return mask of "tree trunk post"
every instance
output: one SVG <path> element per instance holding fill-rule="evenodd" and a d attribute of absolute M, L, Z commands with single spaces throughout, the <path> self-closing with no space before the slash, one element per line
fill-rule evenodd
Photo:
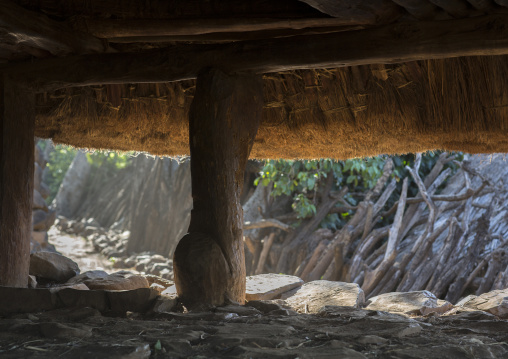
<path fill-rule="evenodd" d="M 32 221 L 32 212 L 34 165 L 35 96 L 27 89 L 19 86 L 5 75 L 0 77 L 0 219 L 0 286 L 26 287 L 28 282 L 30 247 L 30 240 Z"/>
<path fill-rule="evenodd" d="M 215 306 L 230 302 L 242 304 L 245 302 L 245 284 L 246 276 L 242 227 L 243 213 L 240 201 L 246 163 L 260 122 L 263 103 L 262 78 L 251 74 L 229 75 L 215 69 L 207 69 L 198 75 L 195 95 L 190 112 L 190 144 L 193 208 L 188 234 L 181 239 L 175 251 L 174 258 L 175 283 L 179 297 L 188 308 L 203 306 Z"/>

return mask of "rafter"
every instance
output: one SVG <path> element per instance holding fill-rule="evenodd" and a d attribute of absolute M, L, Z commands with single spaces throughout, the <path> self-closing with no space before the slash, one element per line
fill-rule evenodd
<path fill-rule="evenodd" d="M 419 60 L 469 56 L 496 55 L 508 54 L 508 15 L 493 15 L 468 19 L 428 22 L 399 23 L 371 29 L 321 35 L 315 35 L 217 45 L 180 45 L 160 50 L 139 53 L 90 55 L 59 59 L 42 60 L 29 64 L 0 68 L 5 71 L 18 72 L 20 77 L 36 90 L 40 91 L 67 87 L 97 84 L 159 82 L 175 81 L 195 78 L 203 68 L 216 67 L 228 72 L 243 72 L 267 73 L 310 68 L 329 68 L 379 63 L 397 63 Z"/>
<path fill-rule="evenodd" d="M 1 42 L 19 46 L 43 50 L 52 55 L 82 54 L 87 53 L 97 53 L 104 52 L 107 47 L 103 41 L 85 33 L 76 32 L 64 24 L 50 19 L 44 15 L 24 9 L 9 0 L 0 0 L 0 24 Z"/>

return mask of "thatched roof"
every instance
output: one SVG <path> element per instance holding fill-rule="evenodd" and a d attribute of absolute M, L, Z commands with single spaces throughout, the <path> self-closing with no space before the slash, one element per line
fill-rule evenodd
<path fill-rule="evenodd" d="M 474 57 L 424 61 L 385 66 L 365 66 L 325 70 L 306 70 L 264 76 L 266 106 L 251 157 L 262 158 L 317 158 L 324 157 L 345 158 L 390 153 L 418 152 L 435 149 L 460 150 L 473 153 L 484 152 L 508 152 L 508 58 L 504 56 L 491 57 Z M 36 136 L 53 138 L 57 142 L 76 146 L 141 151 L 170 156 L 188 154 L 188 113 L 194 90 L 194 80 L 160 84 L 114 85 L 67 89 L 51 95 L 39 95 Z"/>
<path fill-rule="evenodd" d="M 250 157 L 258 158 L 317 158 L 321 157 L 346 158 L 441 149 L 472 152 L 508 152 L 508 56 L 476 56 L 458 57 L 452 54 L 451 58 L 333 68 L 306 69 L 264 74 L 265 105 L 262 122 Z M 425 1 L 419 9 L 410 6 L 411 1 L 361 1 L 346 14 L 346 1 L 286 1 L 272 3 L 259 0 L 245 3 L 212 1 L 205 5 L 190 1 L 152 2 L 150 6 L 109 0 L 109 9 L 99 1 L 79 2 L 17 0 L 31 11 L 49 15 L 51 19 L 65 20 L 82 33 L 80 50 L 58 47 L 59 51 L 50 51 L 51 56 L 63 57 L 78 53 L 97 52 L 100 45 L 85 36 L 99 37 L 117 52 L 137 52 L 181 43 L 212 44 L 252 39 L 278 37 L 336 31 L 352 33 L 360 29 L 373 29 L 391 23 L 415 23 L 423 19 L 437 21 L 459 18 L 477 18 L 491 14 L 504 14 L 507 10 L 500 1 L 456 1 L 437 6 Z M 189 154 L 188 137 L 188 113 L 195 89 L 194 80 L 163 83 L 134 83 L 77 87 L 39 93 L 37 97 L 36 136 L 79 147 L 144 151 L 154 154 L 172 156 Z M 221 15 L 224 21 L 208 32 L 193 28 L 189 35 L 182 35 L 179 26 L 166 30 L 165 36 L 153 37 L 154 28 L 146 27 L 147 33 L 127 34 L 106 23 L 112 19 L 136 20 L 172 18 L 182 22 Z M 27 62 L 40 55 L 32 44 L 29 51 L 19 46 L 0 54 L 9 64 Z M 498 18 L 491 27 L 501 27 L 502 39 L 488 43 L 497 45 L 505 40 L 506 28 Z M 244 21 L 257 30 L 239 31 L 235 23 Z M 285 27 L 278 22 L 282 17 L 294 21 Z M 221 24 L 237 30 L 229 32 L 216 28 Z M 411 29 L 396 28 L 399 35 Z M 357 44 L 358 48 L 372 45 L 366 42 Z M 481 54 L 489 53 L 487 47 L 482 48 Z M 495 53 L 508 53 L 498 48 Z"/>

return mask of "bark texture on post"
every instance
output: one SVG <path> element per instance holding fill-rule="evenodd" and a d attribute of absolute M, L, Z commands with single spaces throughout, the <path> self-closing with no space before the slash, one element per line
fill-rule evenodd
<path fill-rule="evenodd" d="M 26 287 L 29 272 L 30 238 L 31 232 L 34 168 L 34 158 L 35 96 L 27 89 L 20 87 L 6 76 L 0 79 L 0 235 L 0 286 Z"/>
<path fill-rule="evenodd" d="M 263 103 L 262 81 L 260 77 L 252 75 L 228 75 L 216 69 L 208 69 L 198 75 L 196 90 L 190 113 L 190 145 L 193 206 L 188 234 L 181 239 L 175 251 L 174 258 L 175 283 L 179 296 L 184 304 L 189 307 L 201 305 L 221 305 L 228 301 L 244 304 L 245 298 L 245 282 L 246 278 L 242 227 L 243 213 L 240 200 L 246 163 L 260 122 Z"/>

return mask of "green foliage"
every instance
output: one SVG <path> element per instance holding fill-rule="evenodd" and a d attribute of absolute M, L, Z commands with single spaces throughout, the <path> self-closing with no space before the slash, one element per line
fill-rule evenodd
<path fill-rule="evenodd" d="M 293 197 L 293 202 L 292 206 L 299 219 L 310 217 L 316 213 L 316 195 L 329 174 L 334 176 L 334 189 L 339 190 L 345 186 L 350 187 L 345 199 L 352 206 L 357 205 L 362 199 L 367 190 L 373 188 L 382 174 L 383 168 L 388 156 L 379 156 L 371 158 L 336 161 L 328 159 L 322 160 L 308 160 L 298 161 L 272 160 L 266 161 L 254 185 L 273 186 L 272 195 L 276 197 L 282 195 L 289 195 Z M 413 154 L 391 157 L 394 163 L 394 170 L 391 176 L 398 181 L 398 187 L 387 206 L 391 205 L 400 195 L 402 184 L 401 179 L 409 176 L 406 166 L 413 166 L 415 157 Z M 320 226 L 335 229 L 345 224 L 351 216 L 351 211 L 346 211 L 342 213 L 330 213 L 322 222 Z M 423 178 L 431 171 L 441 152 L 429 152 L 422 156 L 419 174 Z M 409 196 L 415 196 L 418 191 L 416 184 L 411 182 L 409 189 Z M 455 164 L 449 162 L 448 166 L 456 170 Z M 457 154 L 457 159 L 462 160 L 462 154 Z"/>
<path fill-rule="evenodd" d="M 272 196 L 293 195 L 293 208 L 299 218 L 309 217 L 316 213 L 316 208 L 313 199 L 309 198 L 308 194 L 316 194 L 320 184 L 330 175 L 334 176 L 335 186 L 340 188 L 345 185 L 353 189 L 357 187 L 364 189 L 372 188 L 381 174 L 385 159 L 379 157 L 363 159 L 355 159 L 343 161 L 336 161 L 328 159 L 320 160 L 289 161 L 283 160 L 268 160 L 253 184 L 267 186 L 273 183 Z M 353 206 L 357 202 L 350 196 L 346 197 Z"/>

